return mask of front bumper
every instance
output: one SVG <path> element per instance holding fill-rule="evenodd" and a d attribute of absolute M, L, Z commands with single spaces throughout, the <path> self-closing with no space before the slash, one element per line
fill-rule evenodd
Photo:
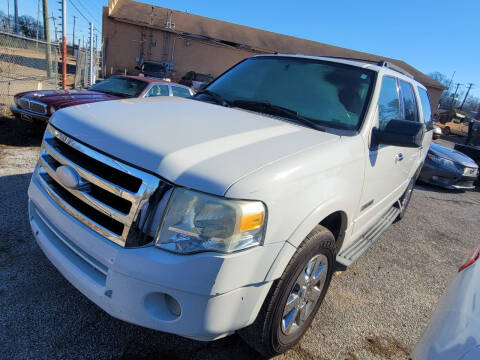
<path fill-rule="evenodd" d="M 457 172 L 440 169 L 434 165 L 426 161 L 421 171 L 419 178 L 420 181 L 429 184 L 453 190 L 470 190 L 475 189 L 475 183 L 478 177 L 473 177 L 465 176 Z"/>
<path fill-rule="evenodd" d="M 105 239 L 84 226 L 56 205 L 33 177 L 29 189 L 29 211 L 30 223 L 37 242 L 47 257 L 70 283 L 97 305 L 112 316 L 128 322 L 153 329 L 176 334 L 193 339 L 207 341 L 225 336 L 252 323 L 256 317 L 271 286 L 271 281 L 265 281 L 265 276 L 284 244 L 280 243 L 254 248 L 229 255 L 206 253 L 185 256 L 173 254 L 150 247 L 125 249 Z M 180 315 L 171 308 L 176 301 L 181 310 Z"/>
<path fill-rule="evenodd" d="M 48 123 L 49 117 L 49 116 L 30 111 L 25 109 L 19 108 L 15 105 L 10 108 L 12 112 L 12 113 L 20 115 L 22 119 L 26 120 L 27 121 L 33 121 L 33 120 L 37 121 L 41 121 L 47 123 Z"/>

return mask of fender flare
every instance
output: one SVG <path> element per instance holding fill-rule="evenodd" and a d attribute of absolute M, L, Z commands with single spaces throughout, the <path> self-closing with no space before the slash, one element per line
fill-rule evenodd
<path fill-rule="evenodd" d="M 340 211 L 346 214 L 346 221 L 345 232 L 347 232 L 349 218 L 348 213 L 343 209 L 347 209 L 343 201 L 336 199 L 332 199 L 326 203 L 324 203 L 312 211 L 295 229 L 282 247 L 265 277 L 265 281 L 271 281 L 277 279 L 282 276 L 284 270 L 298 247 L 310 232 L 328 216 L 336 212 Z"/>

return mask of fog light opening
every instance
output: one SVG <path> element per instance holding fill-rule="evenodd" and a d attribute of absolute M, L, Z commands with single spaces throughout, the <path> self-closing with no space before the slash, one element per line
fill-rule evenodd
<path fill-rule="evenodd" d="M 167 294 L 165 294 L 165 300 L 167 308 L 171 314 L 177 317 L 179 317 L 181 314 L 181 307 L 178 301 L 176 300 L 171 296 Z"/>
<path fill-rule="evenodd" d="M 175 298 L 170 295 L 165 293 L 161 293 L 157 292 L 148 294 L 145 299 L 145 308 L 150 315 L 162 321 L 173 321 L 179 318 L 181 314 L 182 310 L 180 304 Z"/>

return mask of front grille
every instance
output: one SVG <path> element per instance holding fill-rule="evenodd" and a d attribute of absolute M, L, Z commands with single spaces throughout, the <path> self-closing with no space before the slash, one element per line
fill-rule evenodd
<path fill-rule="evenodd" d="M 158 193 L 157 199 L 168 190 L 171 186 L 155 176 L 120 162 L 94 150 L 65 135 L 49 125 L 44 136 L 36 175 L 38 180 L 54 201 L 68 213 L 94 231 L 119 245 L 126 247 L 139 246 L 147 243 L 152 240 L 141 231 L 140 220 L 146 217 L 141 215 L 141 211 L 147 211 L 148 200 L 154 192 Z M 61 181 L 56 171 L 62 164 L 74 169 L 80 176 L 80 185 L 74 188 L 65 186 Z"/>
<path fill-rule="evenodd" d="M 18 105 L 22 108 L 37 113 L 45 115 L 47 114 L 47 105 L 40 102 L 38 102 L 34 100 L 30 100 L 26 98 L 20 98 L 18 101 Z"/>

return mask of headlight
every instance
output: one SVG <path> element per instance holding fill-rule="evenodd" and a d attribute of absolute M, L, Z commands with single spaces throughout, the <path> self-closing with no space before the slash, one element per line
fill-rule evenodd
<path fill-rule="evenodd" d="M 14 103 L 15 103 L 18 108 L 19 106 L 19 98 L 16 96 L 14 96 Z"/>
<path fill-rule="evenodd" d="M 171 197 L 161 226 L 156 237 L 156 246 L 165 250 L 184 254 L 207 251 L 214 251 L 228 253 L 252 247 L 262 243 L 265 229 L 265 208 L 262 202 L 227 199 L 176 187 Z"/>
<path fill-rule="evenodd" d="M 49 110 L 50 108 L 50 114 L 53 114 L 56 110 L 54 106 L 50 106 Z"/>

